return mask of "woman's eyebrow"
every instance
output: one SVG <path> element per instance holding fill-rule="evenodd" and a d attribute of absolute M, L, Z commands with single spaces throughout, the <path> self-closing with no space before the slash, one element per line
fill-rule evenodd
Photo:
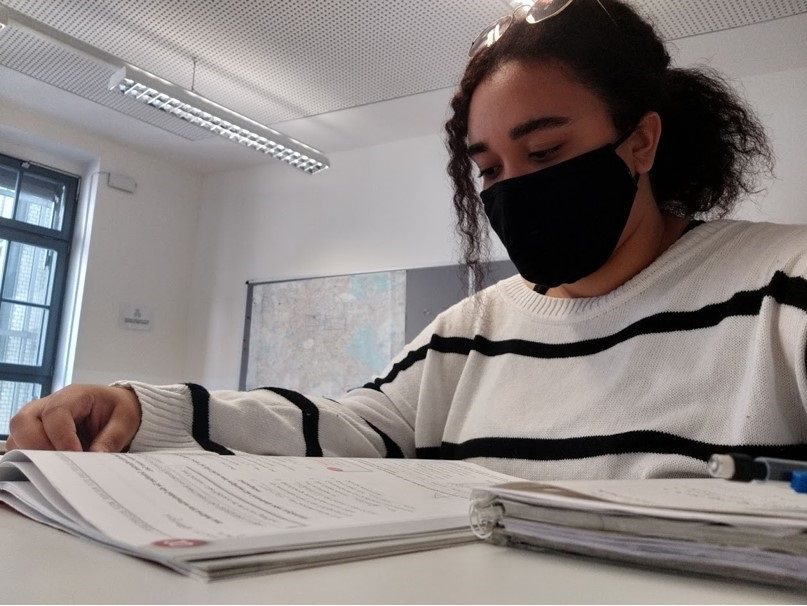
<path fill-rule="evenodd" d="M 479 143 L 470 144 L 467 149 L 467 156 L 472 157 L 477 154 L 482 153 L 488 150 L 488 145 L 482 142 L 477 142 Z"/>
<path fill-rule="evenodd" d="M 534 118 L 516 126 L 510 130 L 510 137 L 514 140 L 522 137 L 537 130 L 543 130 L 560 126 L 566 125 L 571 121 L 570 118 L 562 116 L 548 116 L 546 117 Z"/>
<path fill-rule="evenodd" d="M 569 117 L 561 116 L 547 116 L 545 117 L 533 118 L 512 128 L 509 133 L 511 139 L 515 140 L 538 130 L 544 130 L 566 125 L 572 121 Z M 467 155 L 470 157 L 488 150 L 487 144 L 483 142 L 478 142 L 469 145 L 467 149 Z"/>

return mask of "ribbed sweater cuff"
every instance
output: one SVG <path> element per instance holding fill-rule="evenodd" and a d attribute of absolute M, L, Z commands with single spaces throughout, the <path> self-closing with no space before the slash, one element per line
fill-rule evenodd
<path fill-rule="evenodd" d="M 138 397 L 141 407 L 141 425 L 130 446 L 131 452 L 173 449 L 201 448 L 192 437 L 193 410 L 188 388 L 184 385 L 155 386 L 135 381 L 117 381 L 111 385 L 131 388 Z"/>

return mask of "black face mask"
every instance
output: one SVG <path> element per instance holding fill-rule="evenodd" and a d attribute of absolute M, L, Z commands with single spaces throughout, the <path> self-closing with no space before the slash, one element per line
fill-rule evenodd
<path fill-rule="evenodd" d="M 626 225 L 637 190 L 638 175 L 634 179 L 624 161 L 616 154 L 616 148 L 629 136 L 630 132 L 618 141 L 541 170 L 500 182 L 481 192 L 484 208 L 492 227 L 501 240 L 518 271 L 527 280 L 540 286 L 551 287 L 575 282 L 602 267 L 612 254 Z"/>

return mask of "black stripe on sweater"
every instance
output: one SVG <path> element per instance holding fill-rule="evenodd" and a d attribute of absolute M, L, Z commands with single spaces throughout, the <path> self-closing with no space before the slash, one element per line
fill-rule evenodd
<path fill-rule="evenodd" d="M 260 387 L 259 389 L 273 392 L 287 400 L 299 408 L 302 414 L 302 429 L 306 450 L 305 456 L 310 457 L 322 457 L 323 453 L 319 441 L 319 410 L 315 404 L 301 393 L 287 389 L 276 387 Z"/>
<path fill-rule="evenodd" d="M 358 417 L 368 425 L 371 429 L 377 433 L 384 443 L 386 451 L 385 458 L 405 458 L 401 449 L 389 436 L 374 425 L 362 417 Z M 322 396 L 323 398 L 332 402 L 342 407 L 342 403 L 332 398 Z"/>
<path fill-rule="evenodd" d="M 701 329 L 715 326 L 730 317 L 758 315 L 765 297 L 770 297 L 779 303 L 807 311 L 807 280 L 800 277 L 791 277 L 777 270 L 768 285 L 756 290 L 738 292 L 726 301 L 705 306 L 697 310 L 684 312 L 662 312 L 642 319 L 611 335 L 577 342 L 552 344 L 515 339 L 499 341 L 492 341 L 477 334 L 474 338 L 433 336 L 428 344 L 409 352 L 404 358 L 394 365 L 386 377 L 380 377 L 363 387 L 379 390 L 383 384 L 392 382 L 398 374 L 424 359 L 429 351 L 467 355 L 473 350 L 488 357 L 511 354 L 544 359 L 581 357 L 599 353 L 638 336 Z"/>
<path fill-rule="evenodd" d="M 197 384 L 189 383 L 185 383 L 186 387 L 189 389 L 192 403 L 192 436 L 195 441 L 201 445 L 203 449 L 223 455 L 233 455 L 234 453 L 225 447 L 211 440 L 209 436 L 209 403 L 210 395 L 207 389 Z"/>
<path fill-rule="evenodd" d="M 807 444 L 769 445 L 727 445 L 707 443 L 659 431 L 631 431 L 618 434 L 555 439 L 490 437 L 473 439 L 457 444 L 444 442 L 438 447 L 421 447 L 416 450 L 418 458 L 459 460 L 479 457 L 552 461 L 578 459 L 598 456 L 643 453 L 680 455 L 705 461 L 713 454 L 724 453 L 743 453 L 754 457 L 761 456 L 802 460 L 807 460 Z"/>
<path fill-rule="evenodd" d="M 404 455 L 400 447 L 386 434 L 368 421 L 364 420 L 367 425 L 375 431 L 382 439 L 386 449 L 386 453 L 385 458 L 404 458 Z"/>

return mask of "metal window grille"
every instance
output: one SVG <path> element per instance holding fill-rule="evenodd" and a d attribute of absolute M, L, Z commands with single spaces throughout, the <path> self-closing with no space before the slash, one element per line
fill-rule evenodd
<path fill-rule="evenodd" d="M 52 389 L 53 375 L 80 180 L 76 177 L 0 154 L 0 440 L 8 436 L 10 418 L 29 401 L 49 394 Z"/>

